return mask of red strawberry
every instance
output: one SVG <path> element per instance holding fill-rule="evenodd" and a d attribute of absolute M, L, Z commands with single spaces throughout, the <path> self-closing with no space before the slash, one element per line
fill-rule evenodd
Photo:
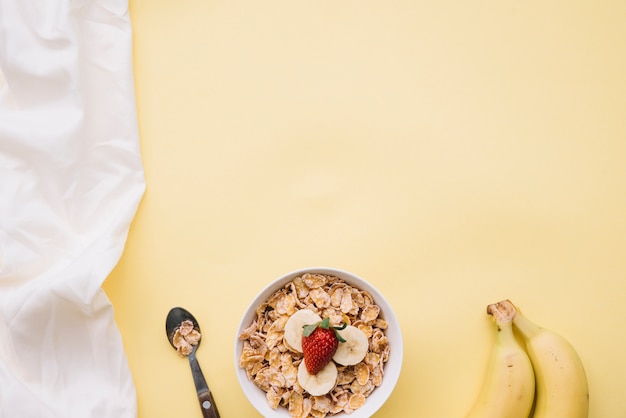
<path fill-rule="evenodd" d="M 322 321 L 315 324 L 307 325 L 303 326 L 303 333 L 302 344 L 305 364 L 309 374 L 315 375 L 327 365 L 331 360 L 337 349 L 339 342 L 346 342 L 336 331 L 346 328 L 345 322 L 342 327 L 330 327 L 330 318 L 327 318 Z"/>

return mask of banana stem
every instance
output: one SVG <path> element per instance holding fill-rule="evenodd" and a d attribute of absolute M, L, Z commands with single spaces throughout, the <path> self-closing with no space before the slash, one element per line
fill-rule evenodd
<path fill-rule="evenodd" d="M 503 322 L 513 322 L 514 326 L 518 329 L 525 338 L 530 338 L 541 331 L 542 327 L 539 326 L 527 319 L 511 301 L 507 299 L 487 306 L 487 313 L 493 316 L 498 323 Z"/>
<path fill-rule="evenodd" d="M 487 313 L 493 317 L 497 326 L 497 340 L 498 344 L 505 345 L 510 341 L 515 339 L 513 332 L 512 325 L 517 311 L 514 305 L 510 301 L 505 300 L 487 306 Z"/>
<path fill-rule="evenodd" d="M 541 332 L 543 328 L 539 326 L 532 322 L 524 316 L 519 311 L 513 321 L 514 325 L 520 332 L 524 338 L 529 339 L 535 335 Z"/>
<path fill-rule="evenodd" d="M 514 343 L 517 344 L 516 339 L 514 334 L 512 322 L 508 322 L 500 323 L 496 322 L 497 326 L 496 344 L 503 346 L 510 345 Z"/>
<path fill-rule="evenodd" d="M 517 311 L 516 307 L 508 300 L 504 300 L 487 306 L 487 313 L 492 316 L 495 320 L 497 324 L 511 323 L 514 319 L 516 315 Z"/>

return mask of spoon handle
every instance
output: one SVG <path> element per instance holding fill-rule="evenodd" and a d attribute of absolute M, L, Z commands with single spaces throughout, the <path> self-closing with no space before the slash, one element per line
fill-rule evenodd
<path fill-rule="evenodd" d="M 209 389 L 199 364 L 194 351 L 189 356 L 189 361 L 196 390 L 203 416 L 203 418 L 220 418 L 220 415 L 218 411 L 217 406 Z"/>
<path fill-rule="evenodd" d="M 220 416 L 215 403 L 212 395 L 210 391 L 205 391 L 207 392 L 198 393 L 198 397 L 200 404 L 203 416 L 203 418 L 220 418 Z"/>

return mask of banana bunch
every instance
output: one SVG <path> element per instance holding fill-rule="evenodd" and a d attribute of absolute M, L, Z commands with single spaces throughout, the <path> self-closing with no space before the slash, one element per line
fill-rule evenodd
<path fill-rule="evenodd" d="M 484 380 L 477 398 L 465 418 L 587 418 L 589 407 L 588 386 L 585 372 L 580 358 L 570 343 L 561 336 L 535 324 L 527 318 L 508 299 L 488 306 L 486 312 L 494 318 L 496 335 Z M 524 343 L 524 348 L 516 340 L 513 328 L 519 333 Z"/>

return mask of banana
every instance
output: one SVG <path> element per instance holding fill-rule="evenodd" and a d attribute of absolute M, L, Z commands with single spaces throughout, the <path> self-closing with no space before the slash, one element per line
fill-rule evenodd
<path fill-rule="evenodd" d="M 533 418 L 587 418 L 589 409 L 589 395 L 587 377 L 581 359 L 571 344 L 559 334 L 534 324 L 517 310 L 513 323 L 524 339 L 527 351 L 534 368 L 536 381 L 535 408 Z M 513 305 L 510 301 L 501 302 Z"/>
<path fill-rule="evenodd" d="M 303 309 L 295 312 L 287 321 L 284 328 L 284 339 L 289 347 L 290 347 L 296 351 L 302 353 L 302 346 L 303 326 L 320 322 L 322 319 L 312 311 L 308 309 Z"/>
<path fill-rule="evenodd" d="M 349 324 L 345 329 L 337 331 L 347 342 L 340 342 L 336 351 L 332 359 L 339 364 L 344 366 L 355 365 L 363 360 L 368 351 L 369 343 L 367 336 L 358 328 Z"/>
<path fill-rule="evenodd" d="M 338 375 L 338 371 L 336 365 L 331 361 L 321 370 L 317 374 L 313 375 L 309 374 L 304 361 L 301 362 L 298 368 L 297 379 L 301 387 L 313 396 L 319 396 L 324 395 L 331 391 L 335 385 Z"/>
<path fill-rule="evenodd" d="M 495 342 L 491 350 L 488 365 L 480 391 L 474 403 L 468 412 L 465 418 L 527 418 L 533 405 L 535 382 L 532 366 L 528 356 L 522 347 L 517 341 L 513 332 L 512 322 L 515 315 L 515 307 L 498 303 L 487 306 L 487 313 L 492 316 L 494 320 Z M 557 418 L 556 415 L 550 418 Z"/>

